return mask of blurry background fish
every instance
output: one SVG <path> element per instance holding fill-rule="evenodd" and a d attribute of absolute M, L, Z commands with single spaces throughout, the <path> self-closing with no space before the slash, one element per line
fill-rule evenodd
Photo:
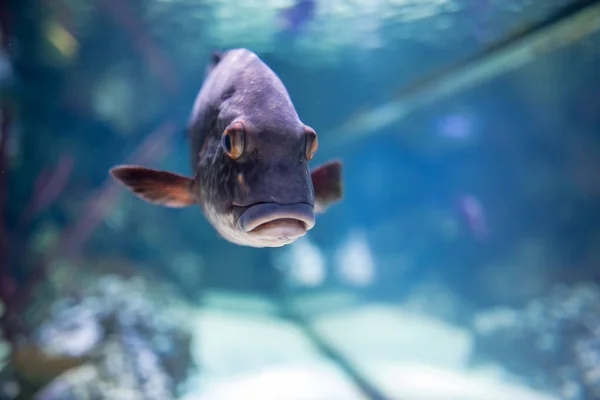
<path fill-rule="evenodd" d="M 293 4 L 283 9 L 279 12 L 277 20 L 279 28 L 283 31 L 288 33 L 295 34 L 299 32 L 303 27 L 307 23 L 314 17 L 317 2 L 313 0 L 294 0 Z"/>
<path fill-rule="evenodd" d="M 286 280 L 291 287 L 316 287 L 322 284 L 326 278 L 328 274 L 325 257 L 317 246 L 307 238 L 300 238 L 296 246 L 292 246 L 274 260 L 275 265 L 283 271 Z"/>
<path fill-rule="evenodd" d="M 342 282 L 348 285 L 362 287 L 367 286 L 372 283 L 375 276 L 375 268 L 373 256 L 367 241 L 367 237 L 364 231 L 360 230 L 355 230 L 350 232 L 344 241 L 336 251 L 336 267 L 338 278 Z"/>
<path fill-rule="evenodd" d="M 457 198 L 456 203 L 460 216 L 466 227 L 473 235 L 477 240 L 485 240 L 489 233 L 485 216 L 485 212 L 481 203 L 475 196 L 468 194 L 462 195 Z"/>

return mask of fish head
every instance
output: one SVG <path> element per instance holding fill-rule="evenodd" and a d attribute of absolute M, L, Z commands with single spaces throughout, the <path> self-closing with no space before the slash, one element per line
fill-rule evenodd
<path fill-rule="evenodd" d="M 315 195 L 308 164 L 317 149 L 317 136 L 314 130 L 301 122 L 288 124 L 284 126 L 266 126 L 254 123 L 250 119 L 237 118 L 226 126 L 220 138 L 217 151 L 214 155 L 215 163 L 220 165 L 220 170 L 216 175 L 220 179 L 212 179 L 213 184 L 219 186 L 210 191 L 215 195 L 205 209 L 207 216 L 222 236 L 233 242 L 255 247 L 278 247 L 291 243 L 311 229 L 315 223 L 314 207 L 315 203 Z"/>

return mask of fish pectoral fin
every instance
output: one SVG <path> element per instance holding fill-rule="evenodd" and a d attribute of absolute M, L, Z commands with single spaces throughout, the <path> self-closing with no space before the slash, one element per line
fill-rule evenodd
<path fill-rule="evenodd" d="M 315 194 L 315 203 L 314 208 L 316 212 L 324 212 L 328 206 L 342 198 L 342 164 L 340 160 L 331 160 L 315 168 L 311 172 L 311 176 Z"/>
<path fill-rule="evenodd" d="M 185 176 L 166 171 L 156 170 L 134 165 L 120 165 L 110 169 L 110 174 L 128 189 L 141 199 L 147 202 L 168 207 L 185 207 L 194 204 L 196 200 L 193 190 L 193 179 Z"/>

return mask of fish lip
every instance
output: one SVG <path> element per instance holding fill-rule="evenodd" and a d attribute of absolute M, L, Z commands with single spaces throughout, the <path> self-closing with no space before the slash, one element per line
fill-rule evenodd
<path fill-rule="evenodd" d="M 253 204 L 245 207 L 233 206 L 239 213 L 236 224 L 243 232 L 250 233 L 259 227 L 273 221 L 288 219 L 301 222 L 304 226 L 305 231 L 311 230 L 315 223 L 315 219 L 313 205 L 306 203 L 282 204 L 274 202 L 267 202 Z"/>

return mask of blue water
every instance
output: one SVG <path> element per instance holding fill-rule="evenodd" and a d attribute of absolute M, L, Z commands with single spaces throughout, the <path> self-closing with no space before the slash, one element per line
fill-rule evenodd
<path fill-rule="evenodd" d="M 595 1 L 539 0 L 306 1 L 300 6 L 293 1 L 107 1 L 87 2 L 26 0 L 3 6 L 3 48 L 0 59 L 3 124 L 0 145 L 0 316 L 0 399 L 175 399 L 380 400 L 600 399 L 599 289 L 600 243 L 600 89 L 596 75 L 600 67 L 599 8 Z M 190 176 L 186 124 L 212 50 L 238 47 L 252 49 L 283 81 L 302 121 L 317 130 L 320 145 L 311 167 L 336 157 L 343 162 L 343 199 L 318 216 L 316 226 L 292 245 L 269 249 L 238 246 L 221 239 L 196 207 L 169 209 L 142 202 L 109 178 L 108 168 L 129 162 Z"/>

